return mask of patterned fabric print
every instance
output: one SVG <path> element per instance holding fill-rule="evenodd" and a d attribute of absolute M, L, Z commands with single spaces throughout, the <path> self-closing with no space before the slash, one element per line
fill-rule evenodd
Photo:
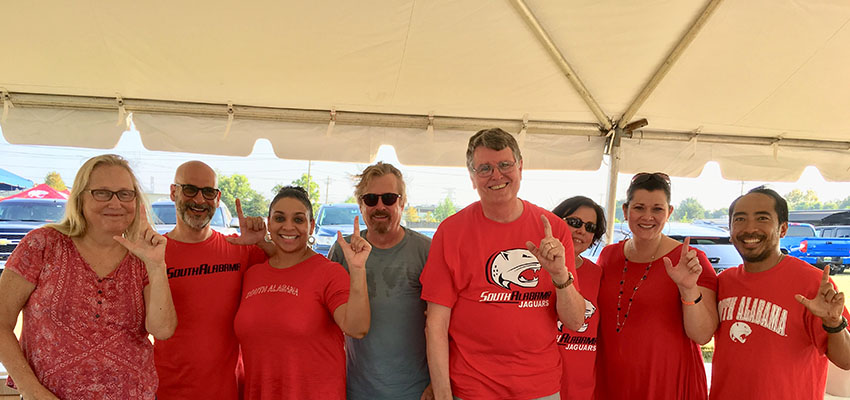
<path fill-rule="evenodd" d="M 18 273 L 36 286 L 23 310 L 22 349 L 40 382 L 59 397 L 65 399 L 154 399 L 157 382 L 153 361 L 153 349 L 144 327 L 145 313 L 143 290 L 148 281 L 143 263 L 137 258 L 128 254 L 114 271 L 104 278 L 99 278 L 87 263 L 83 260 L 70 238 L 52 229 L 42 228 L 28 234 L 8 260 L 6 268 Z"/>

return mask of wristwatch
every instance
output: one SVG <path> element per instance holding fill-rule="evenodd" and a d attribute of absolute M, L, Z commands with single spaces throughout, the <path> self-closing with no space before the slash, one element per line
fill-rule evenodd
<path fill-rule="evenodd" d="M 829 327 L 824 324 L 822 324 L 823 329 L 828 333 L 832 334 L 834 333 L 838 333 L 846 329 L 848 325 L 848 323 L 847 319 L 843 316 L 842 315 L 841 322 L 838 326 L 834 327 Z"/>
<path fill-rule="evenodd" d="M 562 282 L 564 283 L 559 283 L 552 279 L 552 282 L 556 289 L 563 289 L 571 285 L 574 281 L 574 277 L 572 273 L 568 271 L 569 276 L 567 280 L 568 281 Z"/>

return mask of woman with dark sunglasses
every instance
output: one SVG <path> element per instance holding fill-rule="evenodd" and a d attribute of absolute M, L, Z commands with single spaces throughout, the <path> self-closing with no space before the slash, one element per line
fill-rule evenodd
<path fill-rule="evenodd" d="M 585 299 L 585 323 L 576 331 L 569 330 L 559 322 L 556 339 L 563 361 L 562 385 L 560 393 L 561 399 L 592 399 L 594 394 L 597 329 L 599 318 L 597 310 L 597 297 L 602 271 L 600 267 L 591 261 L 581 256 L 581 253 L 600 240 L 605 232 L 605 218 L 603 209 L 591 199 L 583 196 L 576 196 L 565 200 L 551 211 L 566 222 L 572 234 L 573 247 L 580 292 Z"/>
<path fill-rule="evenodd" d="M 632 235 L 629 239 L 605 247 L 597 260 L 603 272 L 598 296 L 600 317 L 598 336 L 596 399 L 702 400 L 707 398 L 706 377 L 699 345 L 709 342 L 718 324 L 716 301 L 717 277 L 704 252 L 689 248 L 689 237 L 683 244 L 663 234 L 663 229 L 672 212 L 669 176 L 663 173 L 639 173 L 631 180 L 623 210 Z"/>

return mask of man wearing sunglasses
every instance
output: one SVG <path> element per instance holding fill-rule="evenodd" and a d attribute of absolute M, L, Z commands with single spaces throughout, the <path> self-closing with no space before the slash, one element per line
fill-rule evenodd
<path fill-rule="evenodd" d="M 479 131 L 470 138 L 467 150 L 467 164 L 473 188 L 478 192 L 480 199 L 442 222 L 434 237 L 427 262 L 421 276 L 422 298 L 428 302 L 426 334 L 429 366 L 434 394 L 437 400 L 464 399 L 559 399 L 562 364 L 551 330 L 560 319 L 566 327 L 576 331 L 584 322 L 585 302 L 573 283 L 575 271 L 571 234 L 564 221 L 550 212 L 517 197 L 521 180 L 523 160 L 516 140 L 507 132 L 495 128 Z"/>
<path fill-rule="evenodd" d="M 425 264 L 431 242 L 428 237 L 400 225 L 406 199 L 405 186 L 402 173 L 391 164 L 379 162 L 366 168 L 358 177 L 359 181 L 355 187 L 355 194 L 367 228 L 359 233 L 373 246 L 366 263 L 367 281 L 371 312 L 371 327 L 368 335 L 361 340 L 346 336 L 347 368 L 347 399 L 406 399 L 415 400 L 431 398 L 426 357 L 424 301 L 420 299 L 421 288 L 419 276 Z M 348 268 L 341 250 L 335 243 L 329 254 L 331 259 Z"/>
<path fill-rule="evenodd" d="M 240 301 L 243 272 L 250 266 L 264 262 L 267 256 L 258 246 L 239 245 L 245 243 L 264 243 L 265 225 L 260 217 L 244 218 L 239 205 L 237 211 L 240 221 L 241 237 L 227 237 L 211 229 L 210 222 L 219 204 L 221 193 L 217 186 L 216 173 L 206 164 L 199 161 L 189 161 L 178 167 L 171 189 L 171 198 L 174 202 L 178 216 L 175 228 L 164 236 L 168 239 L 165 257 L 170 286 L 178 318 L 178 327 L 171 339 L 155 342 L 155 362 L 160 382 L 157 396 L 159 400 L 208 398 L 238 400 L 237 376 L 238 346 L 233 329 L 233 319 Z"/>

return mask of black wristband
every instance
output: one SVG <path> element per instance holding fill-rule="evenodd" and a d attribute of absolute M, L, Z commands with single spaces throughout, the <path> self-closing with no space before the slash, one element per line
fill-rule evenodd
<path fill-rule="evenodd" d="M 846 329 L 848 325 L 848 323 L 847 319 L 843 316 L 842 317 L 841 322 L 838 326 L 834 327 L 829 327 L 824 324 L 822 324 L 823 329 L 828 333 L 832 334 L 834 333 L 838 333 Z"/>

